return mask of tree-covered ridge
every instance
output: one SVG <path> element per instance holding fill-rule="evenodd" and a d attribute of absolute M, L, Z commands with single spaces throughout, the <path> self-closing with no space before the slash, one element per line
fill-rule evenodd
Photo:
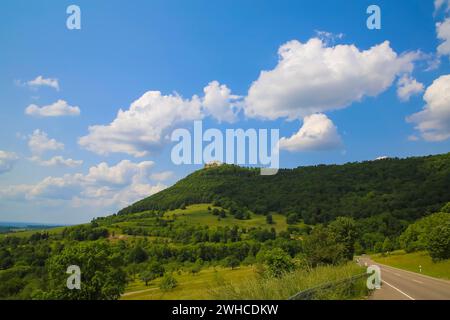
<path fill-rule="evenodd" d="M 240 167 L 232 165 L 225 165 L 199 170 L 181 180 L 171 187 L 121 210 L 118 214 L 126 214 L 140 212 L 147 210 L 164 210 L 178 208 L 188 204 L 214 202 L 226 207 L 236 206 L 248 209 L 256 213 L 280 212 L 296 219 L 302 219 L 309 224 L 313 224 L 331 221 L 340 216 L 350 216 L 356 219 L 361 219 L 386 214 L 398 220 L 413 221 L 428 214 L 438 211 L 446 202 L 450 201 L 450 153 L 441 155 L 400 159 L 394 158 L 337 165 L 323 165 L 303 167 L 292 169 L 281 169 L 275 176 L 261 176 L 258 169 Z"/>

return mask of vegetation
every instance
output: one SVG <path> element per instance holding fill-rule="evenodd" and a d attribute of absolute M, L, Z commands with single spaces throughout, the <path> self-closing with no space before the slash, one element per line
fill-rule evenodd
<path fill-rule="evenodd" d="M 450 213 L 450 154 L 438 156 L 404 159 L 391 159 L 338 166 L 319 166 L 282 170 L 275 176 L 260 176 L 258 170 L 226 165 L 199 170 L 172 187 L 107 217 L 94 219 L 91 223 L 69 227 L 61 227 L 48 230 L 7 233 L 0 236 L 0 299 L 78 299 L 159 298 L 204 297 L 206 279 L 214 278 L 216 288 L 228 288 L 220 293 L 221 297 L 233 297 L 282 299 L 300 290 L 362 271 L 347 264 L 355 253 L 374 252 L 387 253 L 402 248 L 409 252 L 427 249 L 436 266 L 447 263 L 449 257 Z M 366 293 L 357 286 L 353 284 L 322 293 L 317 297 L 332 298 L 356 298 Z M 68 290 L 66 268 L 75 264 L 81 268 L 81 290 Z M 231 280 L 244 273 L 248 282 L 244 288 Z M 199 291 L 188 291 L 187 284 Z"/>
<path fill-rule="evenodd" d="M 422 219 L 410 225 L 400 237 L 401 247 L 408 252 L 412 252 L 426 249 L 434 261 L 450 259 L 450 213 L 440 212 L 441 213 L 436 213 Z"/>
<path fill-rule="evenodd" d="M 252 266 L 241 266 L 232 270 L 231 268 L 218 267 L 205 267 L 198 273 L 194 276 L 189 272 L 185 271 L 180 273 L 176 272 L 173 275 L 177 282 L 177 286 L 171 290 L 167 291 L 161 290 L 159 286 L 162 278 L 155 279 L 148 287 L 142 281 L 137 280 L 130 283 L 121 299 L 128 300 L 150 300 L 173 299 L 192 299 L 196 300 L 201 299 L 212 299 L 210 291 L 213 288 L 218 289 L 223 281 L 234 283 L 240 283 L 246 279 L 254 278 L 256 274 Z"/>
<path fill-rule="evenodd" d="M 194 172 L 171 187 L 136 203 L 120 211 L 120 215 L 153 210 L 164 210 L 180 208 L 182 204 L 213 203 L 224 208 L 239 207 L 243 212 L 247 209 L 255 213 L 281 212 L 289 215 L 291 220 L 302 219 L 308 224 L 326 223 L 340 216 L 349 216 L 357 220 L 370 218 L 384 214 L 392 234 L 398 234 L 407 223 L 437 211 L 450 200 L 450 154 L 442 155 L 401 159 L 393 158 L 340 165 L 322 165 L 279 170 L 278 174 L 271 176 L 261 176 L 258 169 L 243 168 L 231 165 L 224 165 L 208 168 Z M 372 231 L 384 234 L 383 226 Z M 370 228 L 375 225 L 369 222 Z"/>
<path fill-rule="evenodd" d="M 430 276 L 450 280 L 450 259 L 438 262 L 434 262 L 427 252 L 422 251 L 411 253 L 407 253 L 402 250 L 401 250 L 390 253 L 389 255 L 383 254 L 374 255 L 372 258 L 377 262 L 398 268 L 424 274 Z"/>
<path fill-rule="evenodd" d="M 301 291 L 328 283 L 344 279 L 348 279 L 356 275 L 363 273 L 364 269 L 352 263 L 336 266 L 323 266 L 312 269 L 298 269 L 293 272 L 287 273 L 280 277 L 264 277 L 247 279 L 239 283 L 235 283 L 224 281 L 220 282 L 216 289 L 211 289 L 211 296 L 216 299 L 268 300 L 285 300 Z M 368 294 L 367 288 L 365 284 L 365 279 L 361 279 L 356 281 L 346 283 L 332 287 L 327 290 L 323 289 L 316 292 L 313 298 L 316 299 L 340 299 L 338 300 L 361 298 Z"/>
<path fill-rule="evenodd" d="M 168 291 L 174 289 L 177 285 L 178 283 L 176 279 L 170 274 L 166 274 L 162 279 L 160 285 L 160 289 L 164 291 Z"/>
<path fill-rule="evenodd" d="M 50 290 L 37 297 L 47 299 L 64 299 L 109 300 L 118 299 L 125 289 L 126 281 L 126 275 L 122 267 L 123 263 L 121 254 L 113 247 L 103 242 L 101 243 L 81 243 L 66 248 L 59 254 L 52 256 L 48 261 L 49 286 Z M 72 265 L 80 266 L 82 281 L 80 290 L 68 290 L 66 285 L 67 279 L 66 268 Z"/>

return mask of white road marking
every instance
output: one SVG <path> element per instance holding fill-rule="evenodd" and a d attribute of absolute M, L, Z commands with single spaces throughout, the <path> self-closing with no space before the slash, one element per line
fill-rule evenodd
<path fill-rule="evenodd" d="M 404 292 L 394 286 L 390 284 L 384 280 L 382 282 L 386 284 L 399 292 L 404 295 L 411 300 L 416 300 Z"/>
<path fill-rule="evenodd" d="M 423 282 L 413 279 L 411 280 L 415 282 L 417 283 L 422 284 L 423 284 Z"/>

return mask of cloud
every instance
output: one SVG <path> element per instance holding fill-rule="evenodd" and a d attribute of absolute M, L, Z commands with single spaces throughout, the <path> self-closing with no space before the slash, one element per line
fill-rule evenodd
<path fill-rule="evenodd" d="M 101 155 L 107 155 L 111 153 L 125 153 L 137 157 L 141 157 L 148 154 L 152 150 L 161 147 L 165 138 L 170 130 L 181 124 L 200 119 L 203 117 L 200 98 L 194 96 L 190 99 L 184 99 L 178 95 L 163 95 L 158 91 L 148 91 L 138 99 L 131 104 L 128 110 L 124 111 L 120 109 L 116 117 L 110 124 L 104 125 L 96 125 L 89 127 L 89 133 L 85 136 L 79 138 L 78 143 L 84 148 Z"/>
<path fill-rule="evenodd" d="M 55 139 L 50 139 L 47 134 L 39 129 L 36 129 L 32 134 L 28 136 L 28 145 L 32 154 L 35 155 L 39 155 L 47 151 L 57 150 L 61 150 L 64 148 L 64 144 L 56 141 Z"/>
<path fill-rule="evenodd" d="M 325 43 L 330 44 L 334 43 L 338 40 L 342 39 L 344 36 L 344 34 L 342 33 L 335 34 L 335 33 L 325 31 L 317 30 L 315 32 L 317 37 Z"/>
<path fill-rule="evenodd" d="M 359 101 L 366 96 L 374 97 L 381 93 L 391 86 L 397 76 L 406 73 L 410 73 L 414 67 L 413 61 L 419 58 L 419 53 L 407 53 L 400 56 L 392 50 L 388 40 L 367 50 L 362 51 L 353 45 L 337 45 L 329 48 L 321 39 L 314 38 L 303 44 L 296 40 L 290 41 L 279 48 L 279 60 L 277 65 L 273 70 L 262 71 L 258 79 L 253 82 L 245 99 L 245 112 L 247 116 L 273 120 L 279 118 L 298 119 L 308 115 L 346 107 L 355 101 Z"/>
<path fill-rule="evenodd" d="M 450 75 L 443 75 L 434 81 L 426 90 L 423 98 L 426 104 L 423 108 L 423 110 L 408 117 L 407 121 L 416 124 L 415 128 L 419 131 L 422 138 L 427 141 L 442 141 L 450 138 Z"/>
<path fill-rule="evenodd" d="M 401 101 L 405 102 L 409 100 L 411 96 L 420 93 L 424 91 L 424 85 L 408 75 L 404 75 L 398 80 L 397 85 L 397 95 Z"/>
<path fill-rule="evenodd" d="M 44 78 L 43 76 L 39 76 L 34 79 L 26 82 L 26 86 L 27 85 L 30 87 L 34 87 L 34 88 L 42 86 L 47 86 L 56 89 L 58 92 L 59 90 L 59 84 L 58 79 L 54 78 Z"/>
<path fill-rule="evenodd" d="M 126 185 L 132 183 L 134 178 L 140 181 L 146 180 L 146 174 L 150 171 L 148 170 L 154 166 L 154 162 L 150 161 L 145 161 L 138 163 L 134 163 L 129 160 L 123 160 L 115 166 L 110 167 L 105 161 L 97 165 L 90 168 L 89 172 L 86 176 L 86 180 L 111 185 Z"/>
<path fill-rule="evenodd" d="M 2 174 L 11 171 L 15 164 L 18 159 L 18 156 L 13 152 L 8 152 L 0 150 L 0 174 Z"/>
<path fill-rule="evenodd" d="M 155 173 L 150 176 L 150 179 L 157 181 L 165 181 L 171 179 L 173 176 L 174 178 L 174 172 L 170 171 L 165 171 L 161 172 Z"/>
<path fill-rule="evenodd" d="M 77 106 L 71 106 L 65 101 L 61 99 L 50 105 L 40 107 L 34 104 L 29 105 L 25 110 L 25 114 L 32 116 L 43 117 L 47 117 L 70 116 L 76 116 L 80 115 L 80 108 Z"/>
<path fill-rule="evenodd" d="M 450 54 L 450 18 L 446 18 L 444 22 L 440 22 L 436 24 L 436 28 L 437 36 L 439 40 L 442 40 L 442 42 L 437 48 L 437 52 L 439 56 L 443 56 L 448 55 Z"/>
<path fill-rule="evenodd" d="M 134 163 L 128 160 L 124 160 L 113 166 L 110 166 L 104 162 L 90 168 L 87 174 L 75 173 L 77 174 L 67 174 L 60 177 L 47 177 L 35 184 L 25 184 L 9 186 L 0 190 L 0 196 L 6 198 L 13 200 L 44 201 L 42 200 L 52 201 L 55 203 L 68 202 L 71 206 L 78 207 L 82 206 L 97 207 L 104 209 L 116 210 L 136 201 L 159 191 L 163 190 L 166 186 L 162 184 L 151 185 L 149 182 L 150 170 L 153 166 L 153 162 L 149 161 Z"/>
<path fill-rule="evenodd" d="M 434 3 L 435 10 L 434 14 L 436 14 L 441 8 L 445 8 L 445 11 L 448 12 L 450 8 L 450 0 L 435 0 Z"/>
<path fill-rule="evenodd" d="M 29 159 L 32 161 L 39 164 L 40 165 L 49 167 L 52 166 L 72 167 L 76 167 L 82 165 L 84 161 L 80 160 L 74 160 L 70 158 L 66 159 L 61 156 L 55 156 L 48 160 L 44 160 L 37 156 L 34 156 Z"/>
<path fill-rule="evenodd" d="M 239 112 L 238 101 L 241 97 L 231 94 L 231 90 L 225 85 L 220 85 L 220 83 L 216 81 L 211 81 L 204 89 L 204 97 L 202 103 L 205 110 L 207 114 L 212 116 L 220 122 L 224 121 L 232 123 L 237 120 L 237 113 Z"/>
<path fill-rule="evenodd" d="M 289 138 L 281 137 L 279 144 L 281 149 L 293 152 L 302 151 L 313 151 L 335 149 L 341 146 L 342 144 L 341 138 L 336 127 L 330 119 L 324 114 L 313 114 L 304 118 L 302 126 L 297 133 L 296 133 Z"/>

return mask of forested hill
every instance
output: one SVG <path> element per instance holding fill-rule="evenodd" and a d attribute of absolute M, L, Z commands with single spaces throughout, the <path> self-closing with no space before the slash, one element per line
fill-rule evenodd
<path fill-rule="evenodd" d="M 340 165 L 324 165 L 301 167 L 294 169 L 281 169 L 275 176 L 261 176 L 258 169 L 244 168 L 232 165 L 226 165 L 198 170 L 178 182 L 173 186 L 121 210 L 119 214 L 133 213 L 153 209 L 163 210 L 181 207 L 188 204 L 212 202 L 227 208 L 233 207 L 246 208 L 256 213 L 279 212 L 312 224 L 333 220 L 338 216 L 350 216 L 359 219 L 382 214 L 386 214 L 400 220 L 413 221 L 420 217 L 436 211 L 450 200 L 450 153 L 447 154 L 403 159 L 393 158 Z"/>

